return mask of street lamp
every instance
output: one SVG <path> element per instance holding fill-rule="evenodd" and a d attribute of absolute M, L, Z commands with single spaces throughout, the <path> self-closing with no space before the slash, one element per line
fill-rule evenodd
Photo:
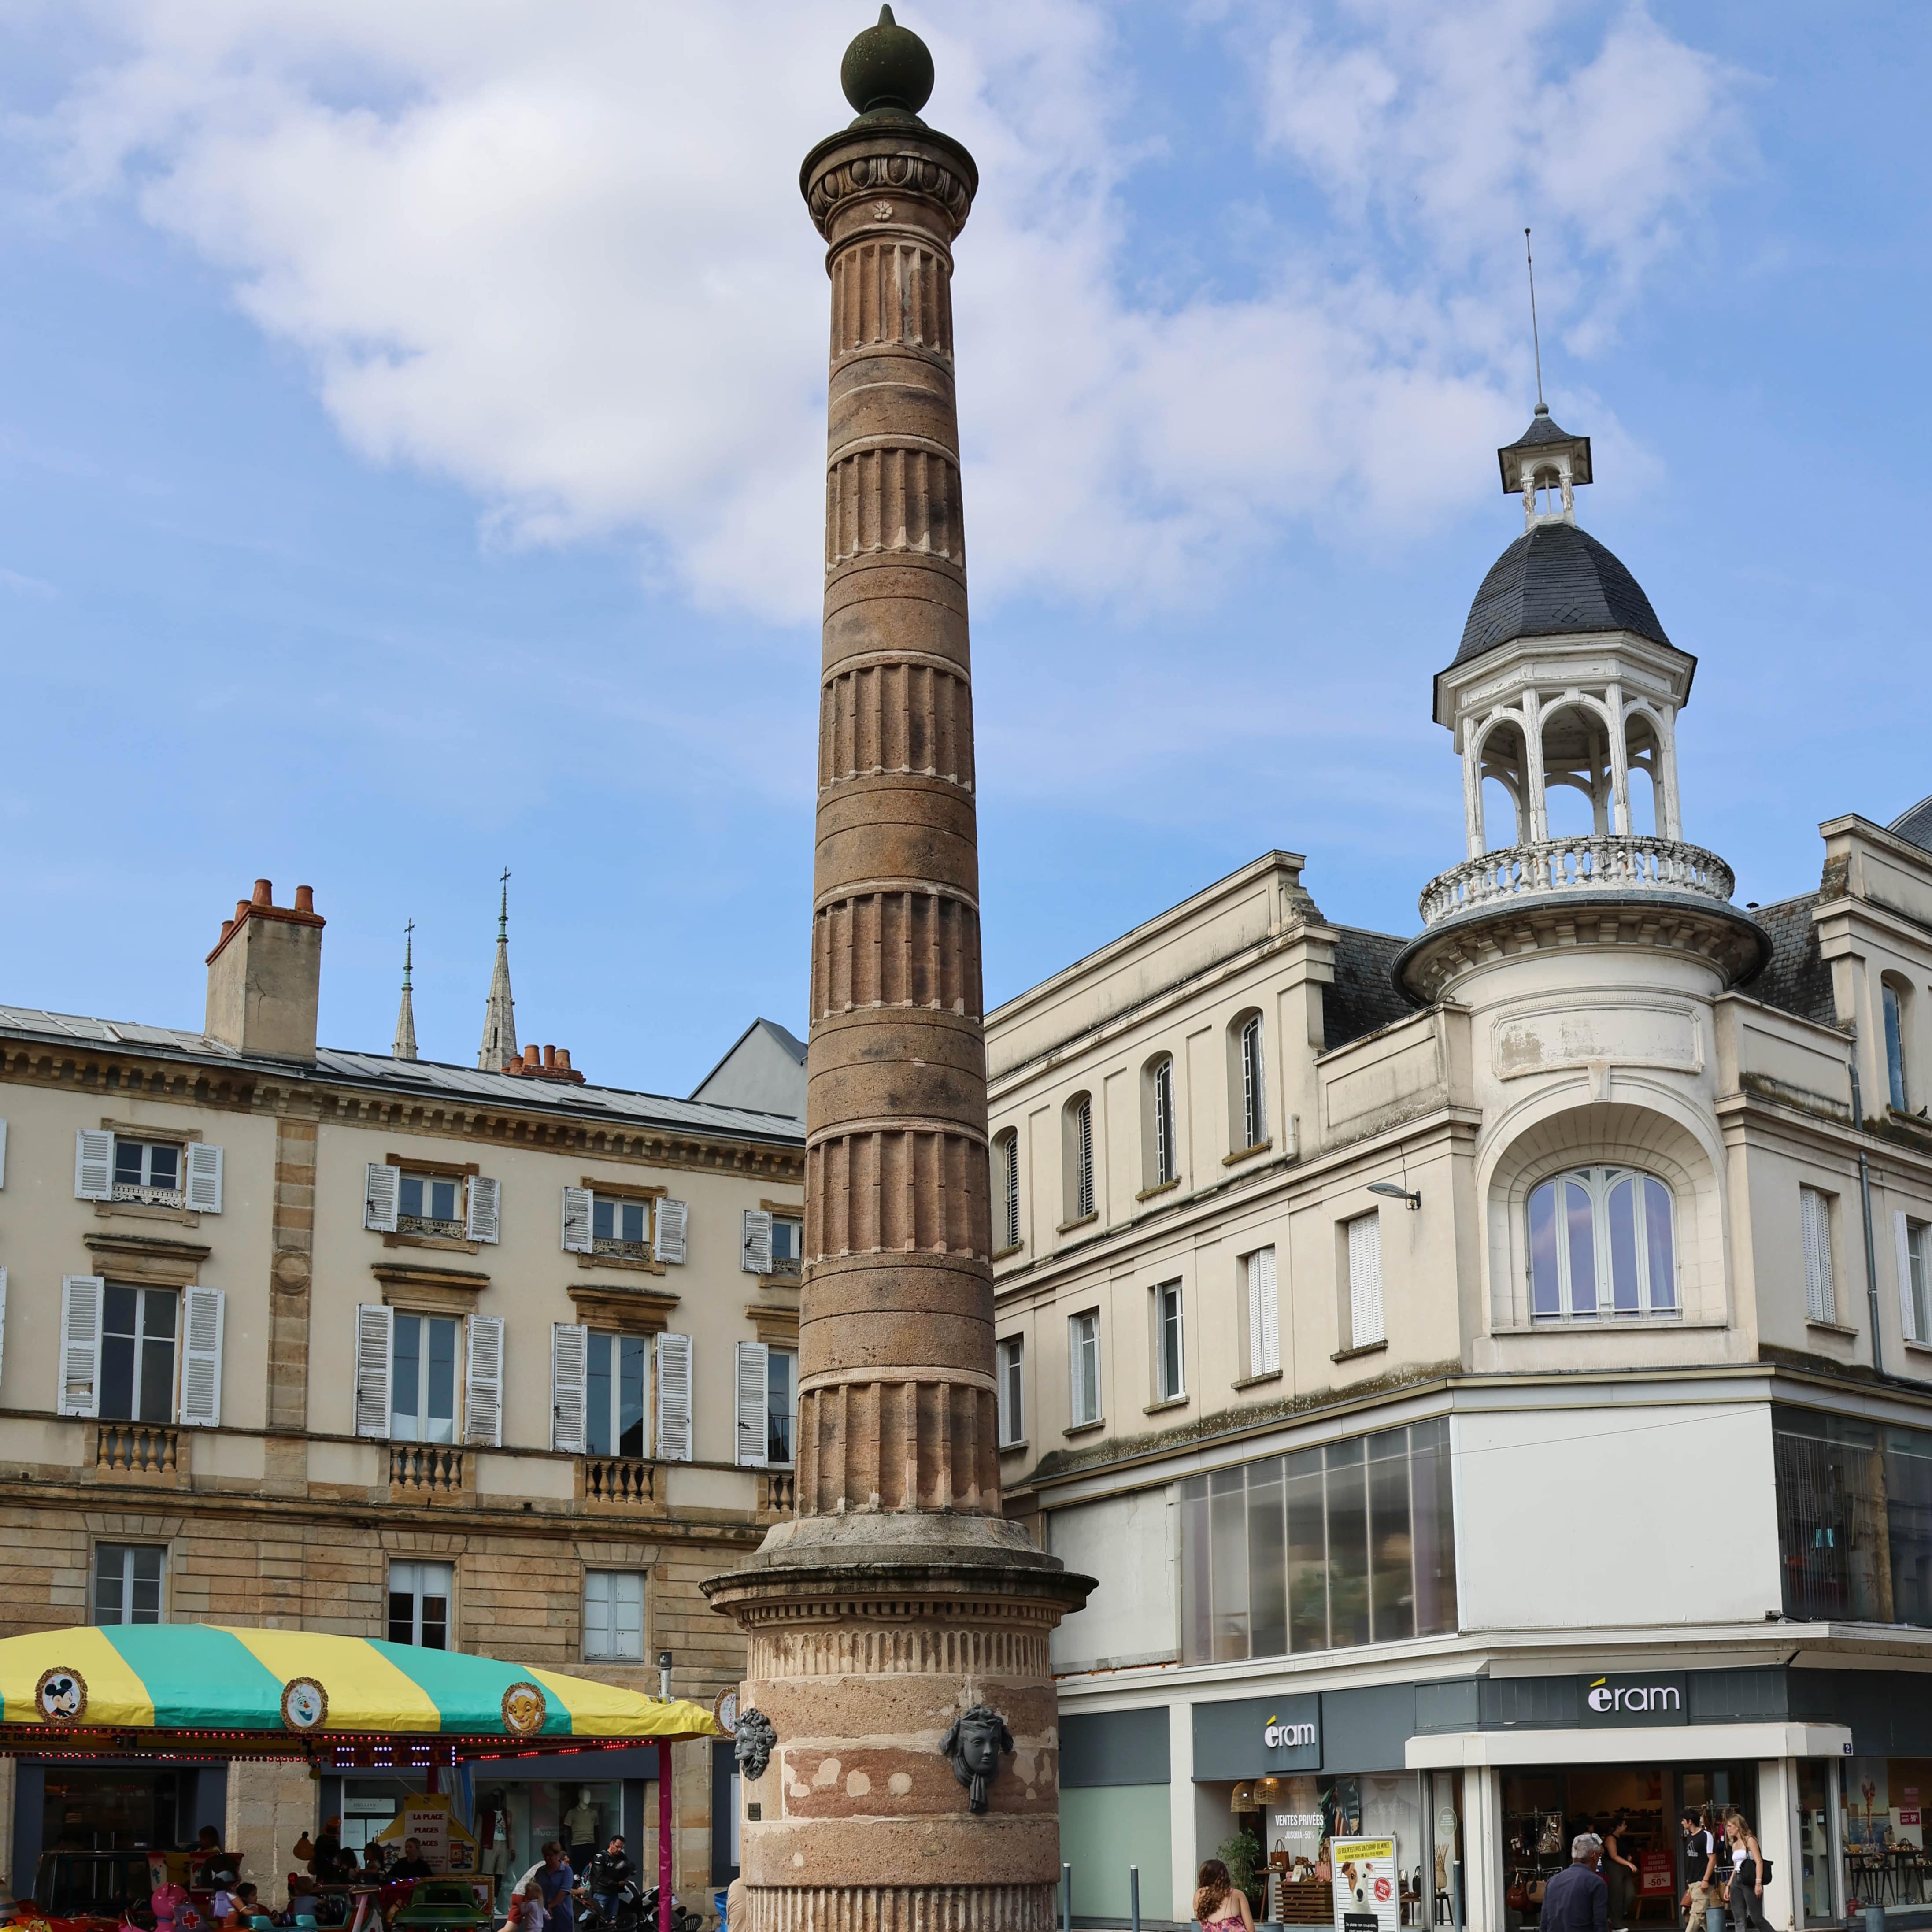
<path fill-rule="evenodd" d="M 674 1654 L 668 1649 L 658 1653 L 657 1661 L 660 1677 L 660 1696 L 668 1700 L 671 1697 L 671 1672 Z"/>
<path fill-rule="evenodd" d="M 1398 1184 L 1386 1181 L 1378 1181 L 1366 1184 L 1367 1191 L 1373 1194 L 1404 1201 L 1412 1210 L 1419 1210 L 1421 1198 L 1419 1191 L 1412 1192 Z"/>

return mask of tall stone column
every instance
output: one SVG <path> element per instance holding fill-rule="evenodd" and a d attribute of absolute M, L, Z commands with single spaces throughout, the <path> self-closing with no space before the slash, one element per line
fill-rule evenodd
<path fill-rule="evenodd" d="M 918 117 L 933 84 L 930 55 L 888 9 L 847 51 L 841 80 L 859 118 L 807 155 L 800 184 L 827 249 L 831 323 L 825 590 L 807 1114 L 806 1265 L 802 1296 L 796 1518 L 776 1526 L 748 1565 L 704 1587 L 747 1635 L 744 1742 L 769 1723 L 776 1742 L 762 1775 L 746 1751 L 742 1864 L 754 1932 L 1048 1932 L 1058 1874 L 1057 1706 L 1047 1654 L 1050 1630 L 1089 1589 L 1000 1514 L 970 658 L 950 308 L 951 251 L 977 188 L 971 156 Z"/>

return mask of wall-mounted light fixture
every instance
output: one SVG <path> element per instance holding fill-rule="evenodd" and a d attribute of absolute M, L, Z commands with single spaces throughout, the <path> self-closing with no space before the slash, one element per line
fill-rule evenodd
<path fill-rule="evenodd" d="M 1387 1181 L 1367 1183 L 1367 1191 L 1376 1195 L 1403 1200 L 1412 1210 L 1420 1210 L 1420 1198 L 1419 1191 L 1412 1192 L 1397 1184 Z"/>

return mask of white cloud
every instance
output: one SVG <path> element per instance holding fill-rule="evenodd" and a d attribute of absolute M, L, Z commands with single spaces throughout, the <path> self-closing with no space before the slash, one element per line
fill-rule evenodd
<path fill-rule="evenodd" d="M 305 353 L 341 434 L 370 458 L 446 474 L 476 494 L 496 540 L 543 543 L 617 532 L 696 602 L 799 620 L 816 610 L 825 302 L 820 248 L 791 186 L 804 148 L 843 118 L 832 80 L 853 10 L 828 0 L 722 8 L 540 0 L 97 0 L 104 45 L 48 124 L 74 194 L 134 191 L 147 217 L 220 266 L 257 324 Z M 960 253 L 958 311 L 975 589 L 1120 604 L 1189 597 L 1286 519 L 1311 518 L 1337 536 L 1397 506 L 1422 520 L 1477 488 L 1492 434 L 1515 428 L 1523 390 L 1505 236 L 1547 208 L 1571 261 L 1546 280 L 1582 353 L 1700 205 L 1734 137 L 1731 77 L 1632 9 L 1567 64 L 1554 0 L 1438 8 L 1363 0 L 1327 29 L 1307 8 L 1235 11 L 1219 29 L 1262 51 L 1264 150 L 1200 182 L 1196 226 L 1209 250 L 1238 206 L 1298 170 L 1322 189 L 1326 212 L 1268 229 L 1278 271 L 1244 293 L 1206 288 L 1162 308 L 1130 296 L 1132 175 L 1156 163 L 1129 144 L 1133 76 L 1094 0 L 993 0 L 929 31 L 942 82 L 932 117 L 974 149 L 983 186 Z"/>

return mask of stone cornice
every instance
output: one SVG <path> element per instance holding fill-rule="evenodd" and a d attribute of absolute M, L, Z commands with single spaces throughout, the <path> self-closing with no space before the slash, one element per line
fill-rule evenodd
<path fill-rule="evenodd" d="M 978 184 L 977 166 L 962 144 L 909 116 L 902 125 L 854 126 L 827 137 L 811 149 L 800 169 L 800 188 L 814 224 L 826 238 L 839 211 L 856 199 L 908 194 L 932 202 L 944 210 L 956 235 L 967 220 Z"/>

